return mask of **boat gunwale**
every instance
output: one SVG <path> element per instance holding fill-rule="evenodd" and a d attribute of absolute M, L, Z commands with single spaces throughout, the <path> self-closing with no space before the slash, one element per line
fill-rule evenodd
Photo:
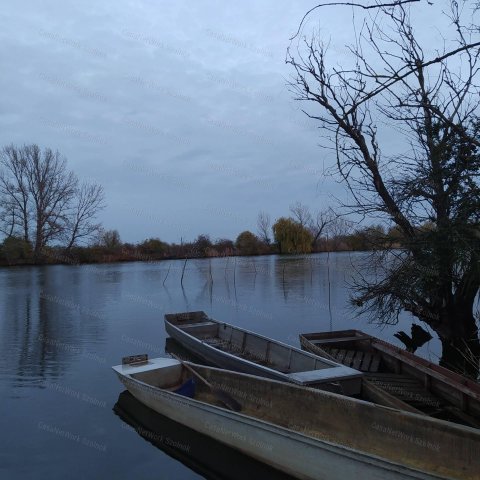
<path fill-rule="evenodd" d="M 363 378 L 363 373 L 350 367 L 346 367 L 342 364 L 326 358 L 320 357 L 310 352 L 305 351 L 299 348 L 245 329 L 223 322 L 218 321 L 208 316 L 209 320 L 219 325 L 226 325 L 234 329 L 261 339 L 271 343 L 275 343 L 300 354 L 312 358 L 315 362 L 320 361 L 327 365 L 325 368 L 314 368 L 314 370 L 323 370 L 332 369 L 345 370 L 345 368 L 351 369 L 351 374 L 343 376 L 339 378 L 335 377 L 332 380 Z M 236 360 L 267 372 L 275 372 L 276 375 L 280 376 L 290 382 L 303 386 L 316 383 L 316 381 L 306 383 L 295 379 L 287 374 L 273 368 L 265 366 L 247 359 L 242 358 L 227 351 L 220 350 L 179 327 L 165 318 L 164 321 L 170 325 L 171 327 L 214 352 L 220 352 L 221 355 L 225 355 L 232 359 Z M 302 370 L 302 372 L 310 370 Z M 291 372 L 294 373 L 301 373 L 299 372 Z"/>

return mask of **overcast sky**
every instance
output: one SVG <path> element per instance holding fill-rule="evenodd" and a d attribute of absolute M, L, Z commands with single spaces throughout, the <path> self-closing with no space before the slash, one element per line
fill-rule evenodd
<path fill-rule="evenodd" d="M 60 150 L 80 178 L 104 185 L 108 206 L 100 217 L 106 229 L 119 229 L 122 240 L 134 242 L 152 236 L 169 241 L 192 240 L 200 233 L 208 233 L 213 239 L 224 237 L 235 238 L 243 229 L 255 230 L 258 211 L 264 210 L 274 218 L 287 214 L 289 205 L 299 200 L 314 209 L 334 204 L 331 195 L 342 196 L 343 187 L 321 174 L 332 158 L 319 145 L 321 138 L 313 123 L 305 117 L 285 85 L 292 69 L 285 64 L 285 51 L 303 15 L 316 1 L 243 1 L 239 2 L 175 1 L 90 1 L 74 2 L 21 0 L 3 3 L 1 12 L 0 139 L 2 145 L 32 143 Z M 306 28 L 322 28 L 332 37 L 332 48 L 342 57 L 351 31 L 351 10 L 325 9 L 310 16 Z"/>

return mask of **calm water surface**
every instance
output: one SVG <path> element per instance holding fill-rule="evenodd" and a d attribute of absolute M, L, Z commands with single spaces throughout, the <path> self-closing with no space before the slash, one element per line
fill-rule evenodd
<path fill-rule="evenodd" d="M 184 261 L 78 266 L 55 266 L 0 269 L 0 395 L 2 410 L 0 417 L 0 479 L 91 479 L 118 478 L 193 479 L 208 476 L 200 469 L 195 472 L 139 435 L 112 411 L 123 388 L 109 367 L 119 363 L 122 356 L 145 352 L 152 356 L 165 356 L 165 334 L 162 317 L 165 313 L 192 310 L 203 310 L 213 317 L 298 346 L 298 333 L 334 329 L 357 328 L 398 344 L 392 334 L 399 329 L 409 329 L 411 319 L 407 314 L 397 326 L 381 329 L 353 316 L 348 307 L 348 283 L 362 254 L 339 253 L 330 255 L 320 254 L 307 257 L 246 257 L 234 259 L 188 260 L 181 289 L 180 279 Z M 438 344 L 434 340 L 419 352 L 433 361 L 437 360 Z M 188 434 L 183 433 L 183 445 L 188 451 Z"/>

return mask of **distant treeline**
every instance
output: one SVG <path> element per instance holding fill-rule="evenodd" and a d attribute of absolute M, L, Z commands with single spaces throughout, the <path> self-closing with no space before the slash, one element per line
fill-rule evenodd
<path fill-rule="evenodd" d="M 329 208 L 312 212 L 309 207 L 298 202 L 290 205 L 290 216 L 278 218 L 273 225 L 269 213 L 259 212 L 257 220 L 257 232 L 242 231 L 235 240 L 222 238 L 212 241 L 208 235 L 199 235 L 194 241 L 168 244 L 159 238 L 150 238 L 136 244 L 122 242 L 117 230 L 106 231 L 96 219 L 100 211 L 105 207 L 103 187 L 95 183 L 80 182 L 75 173 L 68 168 L 66 159 L 57 151 L 32 144 L 21 146 L 9 145 L 0 150 L 0 234 L 4 236 L 0 246 L 0 265 L 67 264 L 97 263 L 131 261 L 156 261 L 165 259 L 276 254 L 304 254 L 315 252 L 350 250 L 368 250 L 392 245 L 398 238 L 393 230 L 387 232 L 380 226 L 356 229 L 352 223 Z"/>
<path fill-rule="evenodd" d="M 313 241 L 313 237 L 306 231 L 302 231 L 297 223 L 290 219 L 280 219 L 274 226 L 274 242 L 266 241 L 249 231 L 242 232 L 235 240 L 225 239 L 211 240 L 208 235 L 199 235 L 194 241 L 178 244 L 165 242 L 158 238 L 151 238 L 136 244 L 122 242 L 117 230 L 103 231 L 95 243 L 89 246 L 76 246 L 69 248 L 61 246 L 51 246 L 42 248 L 41 256 L 36 255 L 31 244 L 18 237 L 7 237 L 0 246 L 0 265 L 67 264 L 100 263 L 135 261 L 154 261 L 174 259 L 277 254 L 300 254 L 333 251 L 360 251 L 378 248 L 379 242 L 385 241 L 390 244 L 399 238 L 394 231 L 386 232 L 381 226 L 369 227 L 329 237 L 320 237 Z"/>

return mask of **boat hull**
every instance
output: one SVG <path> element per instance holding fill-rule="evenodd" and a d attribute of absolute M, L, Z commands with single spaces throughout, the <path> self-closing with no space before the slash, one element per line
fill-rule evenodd
<path fill-rule="evenodd" d="M 480 432 L 476 429 L 376 405 L 336 394 L 244 374 L 190 363 L 188 370 L 175 360 L 167 358 L 159 358 L 133 364 L 124 364 L 113 367 L 121 381 L 135 398 L 156 412 L 288 474 L 301 479 L 343 480 L 347 478 L 361 478 L 377 480 L 432 479 L 477 480 L 480 469 Z M 182 384 L 190 378 L 193 369 L 205 379 L 196 385 L 195 399 L 184 397 L 174 393 L 178 384 Z M 240 412 L 227 410 L 215 392 L 220 391 L 236 400 L 241 406 Z M 216 390 L 210 390 L 205 380 Z"/>
<path fill-rule="evenodd" d="M 121 381 L 134 397 L 153 410 L 200 433 L 207 434 L 212 438 L 299 479 L 306 480 L 343 480 L 351 478 L 363 478 L 371 480 L 410 480 L 414 479 L 435 480 L 447 478 L 422 473 L 327 443 L 313 440 L 303 435 L 288 431 L 270 424 L 256 421 L 242 415 L 163 391 L 120 375 Z"/>

